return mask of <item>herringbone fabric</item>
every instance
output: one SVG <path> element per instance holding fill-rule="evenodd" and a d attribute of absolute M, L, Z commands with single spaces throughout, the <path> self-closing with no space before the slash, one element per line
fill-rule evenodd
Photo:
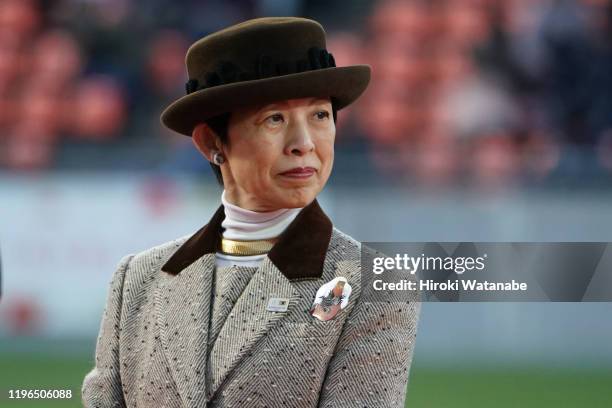
<path fill-rule="evenodd" d="M 215 267 L 215 283 L 213 289 L 213 295 L 211 315 L 211 320 L 208 343 L 210 349 L 214 343 L 224 322 L 241 294 L 258 268 L 232 265 L 228 267 Z"/>
<path fill-rule="evenodd" d="M 97 344 L 95 368 L 86 376 L 83 386 L 84 407 L 304 407 L 403 407 L 414 345 L 420 305 L 409 291 L 401 301 L 390 302 L 361 301 L 360 244 L 334 228 L 325 259 L 322 277 L 290 280 L 267 258 L 253 271 L 245 271 L 244 275 L 223 278 L 228 299 L 214 299 L 215 254 L 206 254 L 174 276 L 160 271 L 160 267 L 186 239 L 178 240 L 123 259 L 113 278 Z M 332 320 L 320 321 L 310 316 L 309 311 L 318 287 L 338 276 L 344 276 L 353 289 L 348 305 Z M 268 311 L 266 305 L 272 296 L 290 299 L 287 312 Z M 214 339 L 209 350 L 208 339 Z"/>
<path fill-rule="evenodd" d="M 232 310 L 235 303 L 248 284 L 258 268 L 233 265 L 229 267 L 215 268 L 215 284 L 213 288 L 214 293 L 211 314 L 211 322 L 208 340 L 207 378 L 206 387 L 208 395 L 212 393 L 214 375 L 217 371 L 217 365 L 223 362 L 223 359 L 212 359 L 210 353 L 215 342 L 222 327 Z"/>

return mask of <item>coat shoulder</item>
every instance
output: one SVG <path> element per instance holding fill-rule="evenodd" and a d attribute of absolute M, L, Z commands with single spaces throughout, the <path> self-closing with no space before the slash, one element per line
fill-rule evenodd
<path fill-rule="evenodd" d="M 334 227 L 330 243 L 330 248 L 334 245 L 345 249 L 347 258 L 354 259 L 360 259 L 362 255 L 367 256 L 375 256 L 382 253 L 366 245 L 340 230 Z"/>
<path fill-rule="evenodd" d="M 149 248 L 135 254 L 132 261 L 132 265 L 146 264 L 150 266 L 157 263 L 160 267 L 181 245 L 183 245 L 191 235 L 185 235 L 185 236 L 169 241 L 163 243 Z"/>
<path fill-rule="evenodd" d="M 138 298 L 151 291 L 159 280 L 161 274 L 161 268 L 167 260 L 190 236 L 184 236 L 179 238 L 166 242 L 133 254 L 125 272 L 124 281 L 124 300 L 127 302 L 139 303 Z"/>

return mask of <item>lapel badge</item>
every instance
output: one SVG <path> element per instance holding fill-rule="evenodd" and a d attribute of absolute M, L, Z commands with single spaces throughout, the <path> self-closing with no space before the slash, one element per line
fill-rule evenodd
<path fill-rule="evenodd" d="M 284 312 L 288 310 L 288 307 L 290 299 L 286 298 L 270 298 L 268 303 L 267 308 L 268 311 L 279 312 Z"/>
<path fill-rule="evenodd" d="M 351 293 L 351 287 L 346 278 L 342 277 L 337 277 L 326 283 L 319 288 L 316 294 L 315 300 L 310 310 L 310 314 L 322 321 L 330 320 L 336 316 L 338 312 L 348 304 L 349 297 Z"/>

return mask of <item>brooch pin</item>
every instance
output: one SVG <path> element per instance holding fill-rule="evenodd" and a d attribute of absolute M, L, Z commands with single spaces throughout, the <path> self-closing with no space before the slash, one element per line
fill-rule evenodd
<path fill-rule="evenodd" d="M 348 303 L 349 297 L 351 293 L 351 286 L 344 277 L 337 277 L 321 286 L 318 290 L 316 294 L 315 300 L 310 310 L 310 314 L 322 321 L 326 321 L 335 317 L 339 311 L 345 307 Z"/>

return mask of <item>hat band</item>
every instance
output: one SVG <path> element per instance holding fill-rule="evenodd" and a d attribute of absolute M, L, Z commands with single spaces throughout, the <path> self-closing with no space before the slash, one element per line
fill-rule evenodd
<path fill-rule="evenodd" d="M 247 81 L 285 75 L 307 71 L 336 67 L 335 61 L 333 55 L 326 50 L 318 47 L 311 47 L 308 51 L 308 58 L 290 62 L 283 62 L 273 63 L 272 58 L 267 55 L 260 55 L 257 59 L 254 72 L 241 71 L 238 66 L 230 61 L 220 61 L 216 70 L 205 74 L 203 84 L 197 79 L 189 79 L 185 85 L 187 94 L 204 89 L 237 82 Z"/>

